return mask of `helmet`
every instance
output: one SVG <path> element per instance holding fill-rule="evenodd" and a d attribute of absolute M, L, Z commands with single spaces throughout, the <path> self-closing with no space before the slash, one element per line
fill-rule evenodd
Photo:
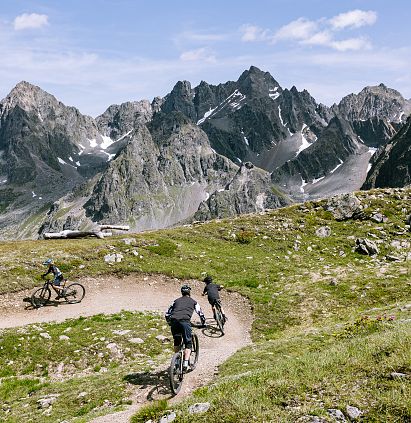
<path fill-rule="evenodd" d="M 211 283 L 213 280 L 211 276 L 206 276 L 203 281 L 204 282 L 207 284 Z"/>
<path fill-rule="evenodd" d="M 191 289 L 192 288 L 188 285 L 186 284 L 181 287 L 181 294 L 184 295 L 190 295 Z"/>
<path fill-rule="evenodd" d="M 50 258 L 48 259 L 42 263 L 44 264 L 42 265 L 48 265 L 52 263 L 54 261 Z"/>

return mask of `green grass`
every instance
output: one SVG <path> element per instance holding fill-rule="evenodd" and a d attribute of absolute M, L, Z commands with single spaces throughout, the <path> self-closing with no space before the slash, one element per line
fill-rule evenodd
<path fill-rule="evenodd" d="M 45 324 L 31 325 L 20 328 L 0 331 L 0 401 L 3 405 L 0 409 L 0 421 L 8 422 L 33 421 L 51 422 L 72 418 L 88 418 L 98 414 L 109 412 L 129 402 L 130 382 L 131 375 L 141 372 L 150 372 L 171 355 L 170 345 L 160 343 L 155 337 L 160 334 L 168 334 L 168 327 L 160 315 L 151 313 L 123 312 L 112 315 L 97 315 L 87 318 L 71 319 L 59 324 Z M 37 400 L 51 394 L 59 395 L 49 415 L 41 414 L 46 411 L 38 408 Z M 112 355 L 108 346 L 114 342 L 122 353 Z M 131 338 L 141 338 L 145 342 L 137 344 L 130 342 Z"/>
<path fill-rule="evenodd" d="M 0 245 L 0 292 L 10 292 L 39 284 L 38 276 L 43 270 L 40 264 L 45 257 L 52 257 L 70 280 L 89 275 L 119 274 L 119 276 L 135 272 L 160 273 L 179 278 L 203 278 L 204 274 L 212 275 L 216 282 L 249 297 L 255 315 L 251 334 L 256 345 L 237 354 L 224 366 L 215 386 L 199 390 L 191 402 L 199 398 L 212 401 L 212 408 L 203 418 L 218 421 L 249 421 L 252 415 L 258 421 L 269 421 L 268 415 L 278 416 L 279 421 L 292 421 L 308 413 L 324 414 L 327 407 L 343 407 L 347 404 L 365 407 L 369 421 L 378 421 L 378 412 L 388 421 L 406 421 L 410 403 L 408 387 L 383 378 L 388 369 L 384 361 L 371 358 L 382 344 L 392 349 L 391 360 L 400 360 L 393 366 L 409 371 L 407 354 L 399 337 L 409 340 L 409 325 L 392 322 L 375 323 L 378 313 L 394 313 L 397 319 L 410 319 L 409 310 L 404 306 L 411 302 L 411 261 L 403 259 L 410 254 L 410 233 L 405 231 L 405 219 L 411 212 L 411 189 L 398 190 L 380 190 L 357 193 L 364 207 L 364 220 L 337 222 L 323 207 L 325 201 L 307 203 L 265 213 L 159 231 L 120 236 L 102 240 L 94 239 L 7 242 Z M 354 251 L 356 238 L 366 238 L 378 241 L 379 253 L 376 257 L 363 256 Z M 359 368 L 344 364 L 345 359 L 358 362 L 370 371 L 359 373 L 359 391 L 353 384 L 353 379 Z M 114 251 L 125 256 L 121 263 L 106 264 L 103 256 Z M 314 231 L 324 225 L 331 227 L 331 237 L 318 238 Z M 389 217 L 386 223 L 377 223 L 369 218 L 375 210 Z M 362 330 L 361 316 L 372 315 L 371 324 Z M 396 262 L 385 259 L 390 254 L 401 255 L 403 260 Z M 237 400 L 224 401 L 230 392 L 238 392 Z M 404 247 L 399 251 L 391 241 L 403 241 Z M 122 237 L 135 239 L 130 246 L 125 243 Z M 312 394 L 322 403 L 303 397 Z M 385 388 L 380 396 L 378 389 L 379 383 Z M 247 375 L 254 368 L 256 375 Z M 178 418 L 189 419 L 184 413 Z M 375 379 L 370 369 L 375 369 Z"/>

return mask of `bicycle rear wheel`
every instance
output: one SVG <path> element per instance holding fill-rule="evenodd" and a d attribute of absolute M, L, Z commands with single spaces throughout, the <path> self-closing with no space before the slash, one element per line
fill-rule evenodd
<path fill-rule="evenodd" d="M 71 304 L 77 303 L 81 302 L 85 295 L 85 289 L 81 284 L 77 283 L 72 283 L 74 284 L 70 284 L 66 289 L 66 292 L 64 296 L 67 302 Z"/>
<path fill-rule="evenodd" d="M 192 348 L 190 356 L 189 363 L 192 371 L 193 370 L 194 370 L 197 364 L 200 350 L 198 337 L 195 333 L 192 336 Z"/>
<path fill-rule="evenodd" d="M 182 359 L 183 356 L 181 352 L 178 352 L 173 355 L 170 366 L 169 371 L 169 375 L 170 387 L 174 395 L 177 395 L 181 389 L 182 384 L 183 380 Z"/>
<path fill-rule="evenodd" d="M 49 301 L 51 294 L 50 288 L 47 286 L 43 286 L 43 287 L 38 289 L 32 294 L 31 299 L 31 303 L 34 308 L 44 307 L 43 306 Z"/>
<path fill-rule="evenodd" d="M 224 334 L 224 318 L 221 311 L 220 305 L 217 303 L 215 306 L 215 319 L 220 330 L 222 334 L 223 336 Z"/>

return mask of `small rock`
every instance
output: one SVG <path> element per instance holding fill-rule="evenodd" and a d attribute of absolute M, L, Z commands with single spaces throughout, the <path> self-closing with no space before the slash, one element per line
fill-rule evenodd
<path fill-rule="evenodd" d="M 70 338 L 68 336 L 64 335 L 60 335 L 59 338 L 59 340 L 64 340 L 62 341 L 66 340 L 69 340 Z"/>
<path fill-rule="evenodd" d="M 144 343 L 144 340 L 140 338 L 132 338 L 128 340 L 131 343 L 136 344 L 140 344 Z"/>
<path fill-rule="evenodd" d="M 327 410 L 329 414 L 335 421 L 340 422 L 346 422 L 347 420 L 341 410 L 337 409 L 329 409 Z"/>
<path fill-rule="evenodd" d="M 159 421 L 159 423 L 170 423 L 176 419 L 176 417 L 177 417 L 175 412 L 171 412 L 168 414 L 163 416 Z"/>
<path fill-rule="evenodd" d="M 399 256 L 394 255 L 390 254 L 391 255 L 386 255 L 386 260 L 391 261 L 402 261 L 402 258 Z"/>
<path fill-rule="evenodd" d="M 82 398 L 88 395 L 87 392 L 80 392 L 77 397 L 78 398 Z"/>
<path fill-rule="evenodd" d="M 346 411 L 347 415 L 350 419 L 354 421 L 360 418 L 360 416 L 364 413 L 356 407 L 348 405 L 346 407 Z"/>
<path fill-rule="evenodd" d="M 159 341 L 163 343 L 168 342 L 169 342 L 169 338 L 165 337 L 167 336 L 162 335 L 158 335 L 157 334 L 156 339 Z"/>
<path fill-rule="evenodd" d="M 108 372 L 108 369 L 105 367 L 101 367 L 99 371 L 99 373 L 104 373 Z"/>
<path fill-rule="evenodd" d="M 331 234 L 331 228 L 327 226 L 323 226 L 319 228 L 315 231 L 316 236 L 323 238 L 324 237 L 329 237 Z"/>
<path fill-rule="evenodd" d="M 379 250 L 375 242 L 368 239 L 364 239 L 358 238 L 356 240 L 356 246 L 355 251 L 359 252 L 360 254 L 369 255 L 371 256 L 379 253 Z"/>
<path fill-rule="evenodd" d="M 86 265 L 82 264 L 78 266 L 79 269 L 83 269 L 86 267 L 84 266 Z"/>
<path fill-rule="evenodd" d="M 116 343 L 111 343 L 107 344 L 106 348 L 110 350 L 110 356 L 113 358 L 123 358 L 123 354 L 121 350 Z"/>
<path fill-rule="evenodd" d="M 204 403 L 198 403 L 191 405 L 188 409 L 189 414 L 194 414 L 207 412 L 208 411 L 210 407 L 210 403 L 208 402 Z"/>
<path fill-rule="evenodd" d="M 112 332 L 117 335 L 123 336 L 124 335 L 129 334 L 127 333 L 131 332 L 131 330 L 113 330 Z"/>
<path fill-rule="evenodd" d="M 388 220 L 388 218 L 384 215 L 380 213 L 373 213 L 370 218 L 372 220 L 378 223 L 386 223 Z"/>
<path fill-rule="evenodd" d="M 46 396 L 37 400 L 38 406 L 38 408 L 45 409 L 50 407 L 57 399 L 60 395 L 61 394 L 50 394 Z"/>
<path fill-rule="evenodd" d="M 393 372 L 389 374 L 392 379 L 403 379 L 408 378 L 408 375 L 404 373 L 397 372 Z"/>
<path fill-rule="evenodd" d="M 107 263 L 121 262 L 124 256 L 120 253 L 114 253 L 112 254 L 108 254 L 105 256 L 104 257 L 104 261 Z"/>
<path fill-rule="evenodd" d="M 42 338 L 47 339 L 51 339 L 51 337 L 47 332 L 43 332 L 39 334 Z"/>
<path fill-rule="evenodd" d="M 125 238 L 121 240 L 127 245 L 131 245 L 134 244 L 136 240 L 133 238 Z"/>

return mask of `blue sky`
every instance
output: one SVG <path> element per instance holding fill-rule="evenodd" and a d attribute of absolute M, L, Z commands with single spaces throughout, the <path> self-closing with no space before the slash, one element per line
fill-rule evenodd
<path fill-rule="evenodd" d="M 43 88 L 65 103 L 79 108 L 81 112 L 95 116 L 101 113 L 111 104 L 168 94 L 177 80 L 188 79 L 195 87 L 202 79 L 214 84 L 237 79 L 241 72 L 253 65 L 270 72 L 283 88 L 307 89 L 318 101 L 330 105 L 351 92 L 358 92 L 365 86 L 383 83 L 398 90 L 407 98 L 411 98 L 411 2 L 407 0 L 256 0 L 161 1 L 117 0 L 66 0 L 62 1 L 30 0 L 0 0 L 0 97 L 4 98 L 19 80 L 26 80 Z"/>

